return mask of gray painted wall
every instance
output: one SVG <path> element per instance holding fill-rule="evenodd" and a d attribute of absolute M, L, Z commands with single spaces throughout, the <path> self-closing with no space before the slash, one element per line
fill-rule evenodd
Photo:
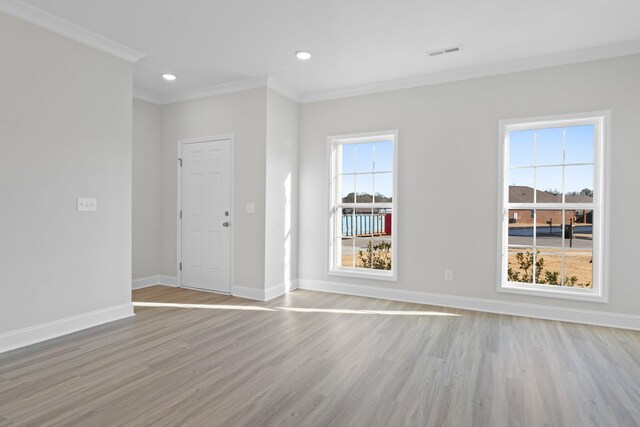
<path fill-rule="evenodd" d="M 137 99 L 134 103 L 134 238 L 133 242 L 134 280 L 159 274 L 175 277 L 177 220 L 176 215 L 177 141 L 186 138 L 233 134 L 235 138 L 235 199 L 233 228 L 235 235 L 234 285 L 259 289 L 291 284 L 297 275 L 297 182 L 299 105 L 271 89 L 264 88 L 173 104 L 159 107 Z M 256 210 L 254 215 L 245 214 L 245 204 L 253 201 Z"/>
<path fill-rule="evenodd" d="M 0 12 L 0 51 L 2 55 L 2 78 L 0 82 L 0 201 L 0 333 L 16 330 L 131 302 L 131 202 L 132 66 L 128 63 Z M 76 212 L 76 197 L 97 197 L 98 212 Z"/>
<path fill-rule="evenodd" d="M 133 280 L 157 275 L 161 270 L 161 209 L 160 186 L 161 175 L 160 162 L 161 145 L 160 132 L 160 106 L 141 100 L 133 99 L 133 193 L 132 204 L 133 234 L 132 238 L 133 262 Z"/>
<path fill-rule="evenodd" d="M 405 290 L 634 314 L 639 314 L 640 289 L 636 269 L 640 229 L 636 225 L 640 202 L 635 192 L 639 180 L 637 164 L 640 154 L 640 55 L 499 76 L 301 105 L 299 244 L 299 278 L 304 279 L 348 283 Z M 609 275 L 610 303 L 604 304 L 496 293 L 498 244 L 497 240 L 498 120 L 608 109 L 612 111 L 610 219 Z M 326 149 L 327 135 L 374 131 L 399 129 L 398 198 L 398 282 L 350 280 L 326 275 L 327 207 L 327 170 Z M 453 269 L 455 281 L 451 283 L 443 280 L 443 269 Z M 469 211 L 475 212 L 470 220 Z"/>
<path fill-rule="evenodd" d="M 235 139 L 235 172 L 235 202 L 232 225 L 235 234 L 234 259 L 234 285 L 259 289 L 264 289 L 265 252 L 265 180 L 266 130 L 266 88 L 261 88 L 167 105 L 161 108 L 161 210 L 162 250 L 161 275 L 176 276 L 177 194 L 177 141 L 181 139 L 234 133 Z M 245 205 L 249 202 L 255 203 L 255 214 L 245 214 Z"/>
<path fill-rule="evenodd" d="M 298 159 L 299 105 L 275 91 L 268 89 L 267 96 L 266 179 L 265 191 L 266 195 L 265 214 L 266 221 L 265 230 L 265 288 L 284 285 L 289 289 L 293 280 L 297 278 L 297 205 Z"/>

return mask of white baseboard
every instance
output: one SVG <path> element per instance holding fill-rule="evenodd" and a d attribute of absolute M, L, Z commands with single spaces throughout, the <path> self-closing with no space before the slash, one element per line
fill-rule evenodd
<path fill-rule="evenodd" d="M 267 301 L 282 295 L 292 290 L 297 289 L 297 281 L 292 281 L 288 291 L 283 283 L 264 289 L 253 288 L 240 286 L 233 286 L 232 291 L 232 295 L 238 297 L 260 301 Z M 136 290 L 158 285 L 177 287 L 177 281 L 176 277 L 157 275 L 132 280 L 132 289 Z"/>
<path fill-rule="evenodd" d="M 155 275 L 153 276 L 145 277 L 132 280 L 132 289 L 135 290 L 153 286 L 160 285 L 175 287 L 177 286 L 177 281 L 176 277 L 159 275 Z"/>
<path fill-rule="evenodd" d="M 574 309 L 524 303 L 448 295 L 405 290 L 401 290 L 323 281 L 303 279 L 298 279 L 298 288 L 302 289 L 377 298 L 447 307 L 527 317 L 587 324 L 635 330 L 640 330 L 640 316 L 591 310 Z"/>
<path fill-rule="evenodd" d="M 268 301 L 283 295 L 293 290 L 297 289 L 297 280 L 292 280 L 290 283 L 289 288 L 283 283 L 270 287 L 265 290 L 265 296 L 264 301 Z"/>
<path fill-rule="evenodd" d="M 174 276 L 172 276 L 158 275 L 158 283 L 156 284 L 167 286 L 176 287 L 178 286 L 177 282 L 177 278 Z"/>
<path fill-rule="evenodd" d="M 134 290 L 141 289 L 157 285 L 159 283 L 158 280 L 158 276 L 148 276 L 150 277 L 145 277 L 132 280 L 132 289 Z"/>
<path fill-rule="evenodd" d="M 232 286 L 232 295 L 236 297 L 254 300 L 260 301 L 264 301 L 265 292 L 264 289 L 252 288 L 240 286 Z"/>
<path fill-rule="evenodd" d="M 285 294 L 290 291 L 297 289 L 297 281 L 295 280 L 291 282 L 289 289 L 286 288 L 285 284 L 281 283 L 277 285 L 264 289 L 253 288 L 238 286 L 233 286 L 232 291 L 233 296 L 265 302 Z"/>
<path fill-rule="evenodd" d="M 134 315 L 133 306 L 131 303 L 124 304 L 69 317 L 54 321 L 36 325 L 22 329 L 2 334 L 0 334 L 0 353 L 26 346 L 96 326 L 106 323 L 125 318 L 130 317 Z"/>

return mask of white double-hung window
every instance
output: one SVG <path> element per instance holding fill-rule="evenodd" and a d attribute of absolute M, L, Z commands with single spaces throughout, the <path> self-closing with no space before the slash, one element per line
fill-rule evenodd
<path fill-rule="evenodd" d="M 396 166 L 397 134 L 396 130 L 376 133 L 329 137 L 330 190 L 329 201 L 329 273 L 350 276 L 362 276 L 377 279 L 395 280 L 396 274 L 397 247 L 395 238 L 396 234 Z"/>
<path fill-rule="evenodd" d="M 500 279 L 498 291 L 550 296 L 562 298 L 601 301 L 606 301 L 605 276 L 606 203 L 605 156 L 607 151 L 609 116 L 606 111 L 541 118 L 500 121 L 502 178 L 500 187 L 499 234 L 500 249 L 499 264 Z"/>

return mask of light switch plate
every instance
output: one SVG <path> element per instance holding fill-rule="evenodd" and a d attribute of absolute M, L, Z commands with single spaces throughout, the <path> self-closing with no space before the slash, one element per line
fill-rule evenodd
<path fill-rule="evenodd" d="M 97 211 L 97 199 L 95 198 L 77 198 L 77 211 L 80 212 L 88 212 Z"/>
<path fill-rule="evenodd" d="M 246 211 L 245 209 L 246 214 L 255 214 L 255 204 L 253 203 L 246 203 Z"/>

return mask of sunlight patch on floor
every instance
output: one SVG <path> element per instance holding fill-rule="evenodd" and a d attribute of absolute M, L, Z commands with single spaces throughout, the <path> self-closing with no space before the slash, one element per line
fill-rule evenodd
<path fill-rule="evenodd" d="M 346 309 L 311 308 L 291 307 L 269 307 L 217 304 L 218 305 L 207 304 L 188 304 L 176 303 L 154 302 L 135 302 L 132 304 L 136 307 L 167 308 L 179 308 L 202 309 L 251 311 L 282 312 L 313 313 L 347 314 L 366 315 L 386 315 L 409 316 L 436 316 L 459 317 L 462 315 L 451 313 L 432 311 L 420 311 L 408 310 L 404 311 L 394 310 L 368 310 Z"/>
<path fill-rule="evenodd" d="M 168 303 L 162 302 L 133 302 L 134 307 L 143 307 L 166 308 L 185 308 L 208 309 L 230 310 L 251 311 L 278 311 L 274 309 L 266 307 L 253 306 L 231 305 L 221 305 L 199 304 Z"/>
<path fill-rule="evenodd" d="M 455 317 L 460 315 L 452 313 L 439 312 L 433 311 L 415 311 L 411 310 L 403 311 L 381 310 L 366 310 L 344 309 L 305 308 L 289 307 L 277 307 L 278 310 L 297 312 L 333 313 L 338 314 L 363 314 L 386 315 L 422 316 L 451 316 Z"/>

